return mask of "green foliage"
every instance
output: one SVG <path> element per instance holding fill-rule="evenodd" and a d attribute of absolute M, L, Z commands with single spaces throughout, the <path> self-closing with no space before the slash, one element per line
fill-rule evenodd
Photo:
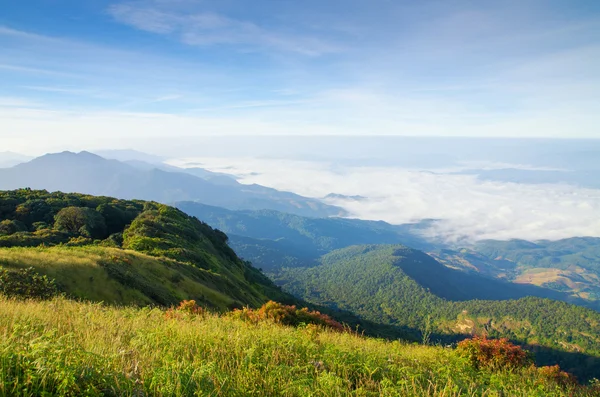
<path fill-rule="evenodd" d="M 138 201 L 117 200 L 109 197 L 99 197 L 77 194 L 67 194 L 59 192 L 49 193 L 45 191 L 23 189 L 12 191 L 0 191 L 0 217 L 11 233 L 4 233 L 0 225 L 0 247 L 22 246 L 55 245 L 68 242 L 71 238 L 80 236 L 92 239 L 103 239 L 114 233 L 122 233 L 129 223 L 142 211 L 143 203 Z M 49 231 L 50 225 L 54 225 L 55 231 Z M 7 225 L 19 225 L 16 228 Z"/>
<path fill-rule="evenodd" d="M 15 220 L 5 219 L 0 222 L 0 236 L 5 235 L 11 235 L 18 232 L 24 232 L 28 230 L 24 223 L 20 222 L 21 221 Z"/>
<path fill-rule="evenodd" d="M 206 306 L 219 310 L 223 310 L 247 306 L 256 307 L 271 299 L 294 302 L 292 297 L 284 293 L 248 262 L 240 260 L 227 243 L 228 239 L 225 234 L 174 208 L 153 202 L 131 201 L 77 194 L 53 193 L 25 189 L 0 193 L 0 210 L 11 225 L 23 221 L 28 230 L 0 236 L 0 247 L 38 247 L 34 250 L 0 251 L 0 260 L 5 256 L 4 266 L 15 268 L 34 266 L 41 273 L 51 275 L 66 288 L 65 292 L 80 299 L 99 300 L 120 304 L 154 304 L 169 306 L 186 299 L 194 299 Z M 71 267 L 72 274 L 67 271 L 66 259 L 75 257 L 85 265 Z M 155 259 L 126 253 L 122 248 L 151 255 Z M 60 248 L 46 249 L 57 245 L 81 249 L 75 252 Z M 53 220 L 55 229 L 44 227 Z"/>
<path fill-rule="evenodd" d="M 72 237 L 70 234 L 52 229 L 43 229 L 33 232 L 19 232 L 6 236 L 0 236 L 0 247 L 34 247 L 42 245 L 52 246 L 68 242 Z"/>
<path fill-rule="evenodd" d="M 60 231 L 63 231 L 74 234 L 79 234 L 82 236 L 94 239 L 101 239 L 106 237 L 106 226 L 104 218 L 101 214 L 91 208 L 81 207 L 67 207 L 62 209 L 61 209 L 55 217 L 54 228 Z"/>
<path fill-rule="evenodd" d="M 314 264 L 320 256 L 333 250 L 357 244 L 383 244 L 402 243 L 418 247 L 422 245 L 423 241 L 400 228 L 383 222 L 377 222 L 337 218 L 323 218 L 317 219 L 269 210 L 251 211 L 233 211 L 192 202 L 180 202 L 175 205 L 186 213 L 199 217 L 209 224 L 226 232 L 231 238 L 231 245 L 238 254 L 269 273 L 273 273 L 284 267 L 302 267 Z"/>
<path fill-rule="evenodd" d="M 21 298 L 46 299 L 50 299 L 58 294 L 58 288 L 53 280 L 39 274 L 32 268 L 28 268 L 15 270 L 11 270 L 0 267 L 0 294 L 8 297 Z"/>
<path fill-rule="evenodd" d="M 583 386 L 563 384 L 539 370 L 526 368 L 507 371 L 475 370 L 452 349 L 378 340 L 312 327 L 286 327 L 267 321 L 251 324 L 234 318 L 206 313 L 170 319 L 162 309 L 115 308 L 60 299 L 39 302 L 7 300 L 0 298 L 0 327 L 4 336 L 0 340 L 0 395 L 41 396 L 195 396 L 199 395 L 228 396 L 405 396 L 409 397 L 436 396 L 523 396 L 590 397 L 599 395 L 595 385 Z"/>

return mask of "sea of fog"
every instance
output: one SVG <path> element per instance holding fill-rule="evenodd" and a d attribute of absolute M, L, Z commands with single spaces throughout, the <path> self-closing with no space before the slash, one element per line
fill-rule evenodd
<path fill-rule="evenodd" d="M 171 158 L 169 164 L 185 167 L 198 167 L 235 176 L 239 182 L 246 184 L 254 183 L 321 199 L 328 203 L 342 207 L 355 218 L 386 221 L 395 224 L 410 223 L 428 219 L 435 219 L 424 232 L 430 237 L 441 238 L 449 242 L 520 238 L 530 240 L 567 238 L 577 236 L 600 236 L 600 140 L 495 140 L 443 138 L 357 137 L 328 137 L 288 138 L 257 137 L 250 139 L 215 138 L 186 147 L 185 155 Z"/>

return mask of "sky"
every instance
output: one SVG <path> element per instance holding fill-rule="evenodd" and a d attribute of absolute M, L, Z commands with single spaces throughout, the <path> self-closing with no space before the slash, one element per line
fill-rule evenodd
<path fill-rule="evenodd" d="M 2 1 L 0 16 L 0 149 L 35 155 L 54 150 L 135 147 L 140 141 L 221 135 L 377 135 L 569 138 L 600 138 L 600 2 L 593 0 L 420 1 L 360 0 L 253 0 L 142 0 L 138 1 L 72 0 Z"/>

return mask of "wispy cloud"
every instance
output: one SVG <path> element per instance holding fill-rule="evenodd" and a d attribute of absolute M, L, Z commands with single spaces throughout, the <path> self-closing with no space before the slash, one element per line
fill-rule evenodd
<path fill-rule="evenodd" d="M 182 42 L 191 45 L 203 46 L 222 45 L 236 45 L 243 49 L 248 50 L 263 48 L 314 56 L 341 51 L 340 47 L 316 37 L 299 34 L 286 33 L 260 26 L 253 22 L 235 19 L 215 13 L 207 12 L 199 12 L 190 14 L 174 12 L 171 7 L 161 7 L 159 2 L 135 2 L 115 5 L 108 8 L 109 13 L 118 21 L 142 30 L 154 33 L 175 36 Z"/>
<path fill-rule="evenodd" d="M 66 73 L 53 70 L 43 69 L 35 67 L 31 67 L 27 66 L 10 64 L 0 64 L 0 69 L 9 71 L 13 71 L 23 73 L 38 74 L 61 77 L 76 77 L 78 76 L 70 73 Z"/>
<path fill-rule="evenodd" d="M 24 89 L 43 92 L 60 93 L 60 94 L 83 95 L 90 95 L 95 93 L 95 91 L 91 90 L 82 89 L 65 87 L 51 86 L 23 86 Z"/>

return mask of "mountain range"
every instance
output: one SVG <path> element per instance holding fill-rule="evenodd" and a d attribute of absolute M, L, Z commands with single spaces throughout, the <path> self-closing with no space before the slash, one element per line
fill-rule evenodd
<path fill-rule="evenodd" d="M 233 209 L 272 209 L 306 216 L 321 217 L 346 214 L 343 209 L 325 204 L 318 200 L 257 185 L 245 185 L 238 183 L 235 179 L 198 168 L 186 169 L 153 164 L 138 160 L 120 161 L 107 159 L 88 152 L 64 152 L 52 154 L 48 154 L 10 168 L 0 169 L 0 189 L 8 190 L 26 187 L 51 191 L 76 192 L 117 197 L 125 199 L 143 199 L 167 203 L 184 200 L 191 200 Z"/>

